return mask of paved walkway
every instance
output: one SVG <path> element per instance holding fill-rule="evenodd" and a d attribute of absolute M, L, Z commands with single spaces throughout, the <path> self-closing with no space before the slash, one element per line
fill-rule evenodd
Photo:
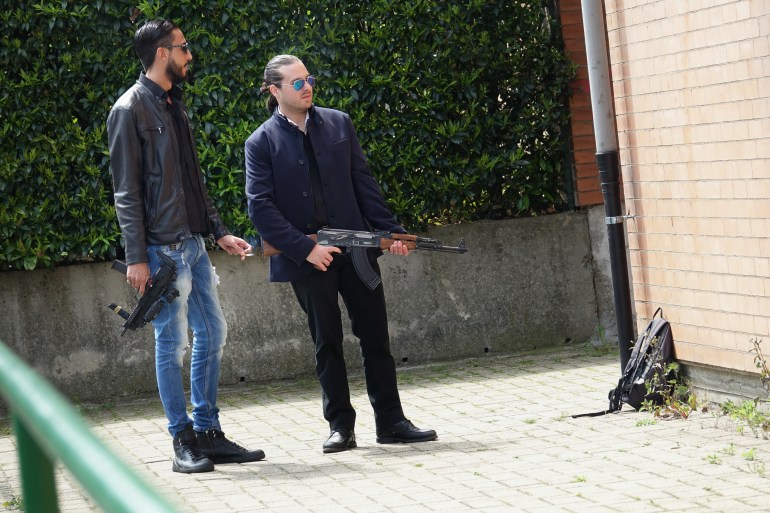
<path fill-rule="evenodd" d="M 130 465 L 186 512 L 364 513 L 479 512 L 729 512 L 770 511 L 770 453 L 770 441 L 714 413 L 696 412 L 687 420 L 655 420 L 650 413 L 624 412 L 603 417 L 571 419 L 572 414 L 600 410 L 606 406 L 606 395 L 620 373 L 617 355 L 591 356 L 578 348 L 548 354 L 490 357 L 399 370 L 404 411 L 417 425 L 437 429 L 440 438 L 437 442 L 409 445 L 376 445 L 372 417 L 361 379 L 351 379 L 359 419 L 357 426 L 358 449 L 332 455 L 321 454 L 321 444 L 328 432 L 320 412 L 319 390 L 314 380 L 242 385 L 221 390 L 222 424 L 227 436 L 249 447 L 262 448 L 268 454 L 265 462 L 218 466 L 216 472 L 194 475 L 171 473 L 171 440 L 165 432 L 165 420 L 156 397 L 84 410 L 96 433 Z M 14 442 L 6 427 L 0 436 L 0 511 L 11 511 L 20 491 Z M 61 512 L 99 512 L 64 470 L 57 472 Z"/>

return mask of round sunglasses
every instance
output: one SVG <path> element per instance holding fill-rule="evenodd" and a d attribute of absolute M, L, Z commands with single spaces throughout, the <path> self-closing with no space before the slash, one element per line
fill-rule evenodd
<path fill-rule="evenodd" d="M 306 82 L 310 87 L 314 87 L 316 82 L 316 78 L 309 74 L 306 78 L 302 79 L 298 79 L 290 83 L 286 84 L 280 84 L 283 85 L 292 85 L 295 91 L 300 91 L 304 86 Z"/>

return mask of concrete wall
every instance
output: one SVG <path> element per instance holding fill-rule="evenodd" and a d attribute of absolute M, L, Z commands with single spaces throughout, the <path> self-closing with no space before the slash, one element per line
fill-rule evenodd
<path fill-rule="evenodd" d="M 418 252 L 404 258 L 385 254 L 380 260 L 388 303 L 392 349 L 399 366 L 478 355 L 509 353 L 537 348 L 583 343 L 595 335 L 599 323 L 597 299 L 588 214 L 582 211 L 551 216 L 440 227 L 425 234 L 452 246 L 463 236 L 470 251 L 464 255 Z M 76 400 L 98 400 L 155 391 L 152 327 L 120 336 L 122 320 L 104 306 L 113 301 L 129 309 L 135 304 L 132 292 L 107 262 L 44 270 L 0 273 L 0 338 L 65 394 Z M 218 251 L 210 253 L 221 280 L 220 295 L 230 330 L 222 367 L 222 383 L 266 380 L 313 373 L 313 350 L 303 315 L 288 284 L 267 283 L 268 261 L 256 256 L 243 263 Z M 361 368 L 357 344 L 346 324 L 346 355 L 352 369 Z M 607 299 L 606 280 L 600 297 Z"/>

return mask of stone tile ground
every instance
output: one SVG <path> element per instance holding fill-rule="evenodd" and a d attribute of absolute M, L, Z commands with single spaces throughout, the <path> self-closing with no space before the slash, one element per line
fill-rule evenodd
<path fill-rule="evenodd" d="M 650 413 L 627 411 L 602 417 L 571 419 L 572 414 L 601 410 L 607 406 L 607 392 L 619 378 L 620 368 L 617 355 L 594 356 L 575 348 L 554 352 L 514 356 L 498 356 L 399 369 L 399 381 L 405 412 L 417 425 L 437 429 L 439 441 L 412 445 L 376 445 L 373 421 L 362 378 L 351 376 L 354 405 L 358 409 L 357 450 L 325 456 L 319 449 L 329 431 L 321 415 L 319 389 L 314 379 L 223 387 L 221 394 L 222 422 L 227 436 L 247 446 L 262 448 L 268 454 L 265 462 L 237 465 L 219 465 L 213 474 L 183 475 L 171 472 L 171 441 L 165 430 L 165 421 L 156 396 L 82 409 L 97 436 L 184 512 L 364 513 L 539 512 L 731 512 L 770 511 L 770 482 L 764 471 L 770 472 L 770 441 L 713 412 L 696 412 L 686 420 L 655 420 Z M 6 426 L 0 437 L 0 505 L 0 511 L 14 511 L 20 492 L 14 440 Z M 57 470 L 61 512 L 100 511 L 64 469 Z"/>

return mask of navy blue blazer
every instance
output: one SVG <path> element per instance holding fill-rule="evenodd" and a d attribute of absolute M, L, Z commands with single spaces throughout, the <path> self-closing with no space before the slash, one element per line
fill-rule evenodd
<path fill-rule="evenodd" d="M 269 281 L 294 281 L 313 271 L 313 266 L 305 260 L 316 244 L 305 235 L 315 233 L 322 227 L 316 226 L 309 165 L 305 152 L 302 135 L 298 128 L 278 113 L 276 109 L 272 116 L 259 127 L 245 142 L 246 190 L 249 217 L 263 238 L 283 253 L 270 258 Z M 307 130 L 318 165 L 330 228 L 358 230 L 381 230 L 399 233 L 405 233 L 384 201 L 380 188 L 370 171 L 349 116 L 341 111 L 312 106 L 307 123 Z"/>

